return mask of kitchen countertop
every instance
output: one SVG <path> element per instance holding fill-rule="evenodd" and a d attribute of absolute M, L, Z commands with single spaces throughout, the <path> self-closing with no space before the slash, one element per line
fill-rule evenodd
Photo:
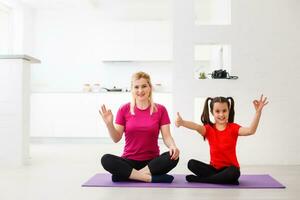
<path fill-rule="evenodd" d="M 41 61 L 40 60 L 30 56 L 23 54 L 12 54 L 10 55 L 0 55 L 0 59 L 21 59 L 29 61 L 31 63 L 41 63 Z"/>

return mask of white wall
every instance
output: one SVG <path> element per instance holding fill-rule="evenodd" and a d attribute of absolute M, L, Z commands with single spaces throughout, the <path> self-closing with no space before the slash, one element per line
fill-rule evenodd
<path fill-rule="evenodd" d="M 101 86 L 110 87 L 114 86 L 121 87 L 129 86 L 131 74 L 138 70 L 142 70 L 152 74 L 153 83 L 162 83 L 166 91 L 171 91 L 171 62 L 160 61 L 150 62 L 143 62 L 143 59 L 152 61 L 145 56 L 140 55 L 140 61 L 136 62 L 102 62 L 102 60 L 113 60 L 114 55 L 117 60 L 125 54 L 131 51 L 130 45 L 135 44 L 135 50 L 129 55 L 137 55 L 150 49 L 152 44 L 156 45 L 153 49 L 167 56 L 172 49 L 172 36 L 170 24 L 163 20 L 149 20 L 140 21 L 113 19 L 109 16 L 104 15 L 103 12 L 108 12 L 104 9 L 78 8 L 70 9 L 65 8 L 57 9 L 37 9 L 36 13 L 35 22 L 36 37 L 34 42 L 35 56 L 43 61 L 40 66 L 32 69 L 32 86 L 33 91 L 81 91 L 84 83 L 100 83 Z M 160 50 L 162 46 L 167 48 Z M 111 53 L 111 48 L 115 51 Z M 113 16 L 114 12 L 109 14 Z"/>
<path fill-rule="evenodd" d="M 33 76 L 37 89 L 45 88 L 69 90 L 80 88 L 83 83 L 96 81 L 108 86 L 113 85 L 122 86 L 129 83 L 130 74 L 138 69 L 146 70 L 153 75 L 154 82 L 166 81 L 166 85 L 173 87 L 174 111 L 179 111 L 187 119 L 193 120 L 194 110 L 194 98 L 220 95 L 233 96 L 236 101 L 236 122 L 246 126 L 250 123 L 254 113 L 251 101 L 262 93 L 269 97 L 270 102 L 263 113 L 260 125 L 255 136 L 240 138 L 238 145 L 238 154 L 241 165 L 248 164 L 300 164 L 299 145 L 300 135 L 297 128 L 300 111 L 297 105 L 300 99 L 298 92 L 300 73 L 300 62 L 298 58 L 300 51 L 300 30 L 299 13 L 300 5 L 298 0 L 232 0 L 231 26 L 208 26 L 196 27 L 194 20 L 194 0 L 173 0 L 173 53 L 174 63 L 147 63 L 139 68 L 140 63 L 114 64 L 102 64 L 100 58 L 97 59 L 99 48 L 92 48 L 93 43 L 101 44 L 101 28 L 97 28 L 97 19 L 87 24 L 85 19 L 91 19 L 92 16 L 69 14 L 55 16 L 56 12 L 49 15 L 42 13 L 37 13 L 37 21 L 28 24 L 36 24 L 36 36 L 33 42 L 36 46 L 33 55 L 42 60 L 43 64 L 33 69 Z M 194 47 L 198 44 L 226 44 L 231 45 L 232 63 L 231 72 L 239 76 L 238 80 L 233 81 L 221 80 L 194 80 Z M 173 134 L 181 150 L 182 156 L 181 163 L 185 163 L 190 157 L 208 161 L 208 149 L 207 145 L 200 136 L 185 129 L 175 129 Z M 30 53 L 30 47 L 24 46 L 23 26 L 19 26 L 15 30 L 17 34 L 14 45 L 15 53 Z M 69 35 L 62 34 L 66 30 L 73 30 L 73 34 Z M 79 81 L 75 82 L 67 78 L 77 76 Z M 71 46 L 67 48 L 60 45 L 65 42 Z M 129 71 L 126 65 L 132 65 Z M 44 69 L 50 66 L 52 71 Z M 29 30 L 26 35 L 31 35 Z M 61 62 L 67 59 L 67 63 Z M 6 2 L 16 2 L 12 0 Z M 14 6 L 18 4 L 10 3 Z"/>
<path fill-rule="evenodd" d="M 11 40 L 10 43 L 11 46 L 8 53 L 11 54 L 26 54 L 31 56 L 35 56 L 33 54 L 33 39 L 35 35 L 34 34 L 34 9 L 33 9 L 19 0 L 1 0 L 0 2 L 4 5 L 11 9 L 11 34 L 9 39 Z"/>
<path fill-rule="evenodd" d="M 12 47 L 11 42 L 11 9 L 6 6 L 0 2 L 0 54 L 6 54 L 10 53 Z"/>
<path fill-rule="evenodd" d="M 300 164 L 299 144 L 300 138 L 298 131 L 300 109 L 297 105 L 300 99 L 299 91 L 300 75 L 300 60 L 298 59 L 300 51 L 300 12 L 300 3 L 296 0 L 232 0 L 232 14 L 231 18 L 232 26 L 209 26 L 195 27 L 193 19 L 193 1 L 174 0 L 173 36 L 175 41 L 173 45 L 174 59 L 173 82 L 174 112 L 180 111 L 185 119 L 193 120 L 194 109 L 200 109 L 193 107 L 195 97 L 222 96 L 233 96 L 236 101 L 236 116 L 235 121 L 245 126 L 249 125 L 254 114 L 254 109 L 251 101 L 262 93 L 268 96 L 270 102 L 264 110 L 256 135 L 239 139 L 237 150 L 241 165 L 252 164 Z M 239 79 L 234 81 L 220 80 L 196 80 L 192 78 L 194 67 L 193 54 L 195 44 L 216 43 L 231 44 L 232 60 L 231 73 L 238 75 Z M 208 144 L 194 132 L 181 128 L 175 129 L 174 136 L 181 150 L 183 163 L 192 157 L 209 162 Z"/>

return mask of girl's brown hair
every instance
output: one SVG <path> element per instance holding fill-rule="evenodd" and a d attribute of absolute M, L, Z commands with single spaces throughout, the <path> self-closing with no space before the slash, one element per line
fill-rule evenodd
<path fill-rule="evenodd" d="M 209 97 L 205 100 L 204 107 L 201 117 L 201 120 L 204 125 L 208 124 L 212 125 L 214 124 L 210 121 L 209 112 L 209 108 L 211 113 L 213 112 L 213 108 L 215 103 L 226 103 L 228 107 L 229 111 L 229 115 L 228 122 L 230 123 L 234 122 L 234 117 L 235 113 L 234 108 L 234 101 L 232 97 L 226 97 L 228 98 L 222 97 L 217 97 L 213 98 Z M 209 102 L 210 100 L 210 104 Z M 209 103 L 209 107 L 208 105 Z"/>

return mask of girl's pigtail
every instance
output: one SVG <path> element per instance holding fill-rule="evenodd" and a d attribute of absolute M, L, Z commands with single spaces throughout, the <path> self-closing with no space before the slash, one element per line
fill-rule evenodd
<path fill-rule="evenodd" d="M 233 123 L 234 121 L 234 117 L 235 113 L 234 108 L 234 101 L 232 97 L 227 97 L 228 102 L 230 102 L 229 109 L 229 114 L 228 121 L 229 123 Z"/>
<path fill-rule="evenodd" d="M 209 115 L 209 110 L 208 101 L 213 99 L 210 97 L 209 97 L 205 100 L 204 107 L 201 117 L 201 120 L 204 125 L 207 124 L 208 124 L 212 125 L 212 121 L 211 123 Z"/>

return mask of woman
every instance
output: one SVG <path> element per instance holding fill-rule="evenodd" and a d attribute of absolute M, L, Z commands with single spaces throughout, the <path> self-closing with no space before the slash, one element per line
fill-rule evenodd
<path fill-rule="evenodd" d="M 101 161 L 103 168 L 112 174 L 112 181 L 116 182 L 121 181 L 136 180 L 145 182 L 170 183 L 173 181 L 174 177 L 170 175 L 166 174 L 176 166 L 179 160 L 179 151 L 175 144 L 170 132 L 170 120 L 166 108 L 162 105 L 154 103 L 152 97 L 152 86 L 150 76 L 143 72 L 138 72 L 133 74 L 131 84 L 132 102 L 124 105 L 119 108 L 114 125 L 112 112 L 103 105 L 99 111 L 107 127 L 112 140 L 116 143 L 120 141 L 125 132 L 125 145 L 123 154 L 121 157 L 109 154 L 105 154 L 101 159 Z M 169 148 L 169 152 L 166 152 L 160 155 L 158 143 L 158 138 L 160 130 L 165 145 Z"/>

